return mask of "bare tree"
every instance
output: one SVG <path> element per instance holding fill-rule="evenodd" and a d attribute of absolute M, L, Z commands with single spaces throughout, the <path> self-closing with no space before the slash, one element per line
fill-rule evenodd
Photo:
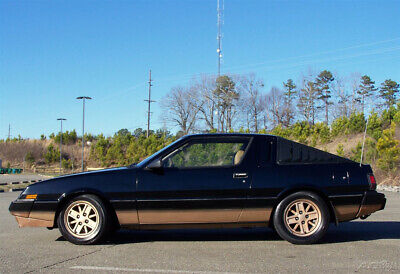
<path fill-rule="evenodd" d="M 351 113 L 351 100 L 352 98 L 347 89 L 347 84 L 345 79 L 340 77 L 336 77 L 332 87 L 333 92 L 336 99 L 336 102 L 333 103 L 334 110 L 333 108 L 333 114 L 334 118 L 337 118 L 343 116 L 349 117 Z"/>
<path fill-rule="evenodd" d="M 353 73 L 350 75 L 350 79 L 349 79 L 352 91 L 351 98 L 351 113 L 354 113 L 359 111 L 360 107 L 358 100 L 357 101 L 358 95 L 357 96 L 360 83 L 361 75 L 358 73 Z"/>
<path fill-rule="evenodd" d="M 199 118 L 204 120 L 206 128 L 210 131 L 215 130 L 215 125 L 217 113 L 217 99 L 214 93 L 216 86 L 216 78 L 212 76 L 202 75 L 201 74 L 200 78 L 194 79 L 192 86 L 194 90 L 197 97 L 193 101 L 199 111 Z"/>
<path fill-rule="evenodd" d="M 179 86 L 171 89 L 170 93 L 167 94 L 163 101 L 162 106 L 168 114 L 167 119 L 171 120 L 175 125 L 179 126 L 181 130 L 184 134 L 188 134 L 194 130 L 199 110 L 199 109 L 194 102 L 194 100 L 197 96 L 196 91 L 192 88 L 186 88 Z"/>
<path fill-rule="evenodd" d="M 266 117 L 271 123 L 274 128 L 278 125 L 282 125 L 283 123 L 285 114 L 284 109 L 284 95 L 282 91 L 276 87 L 272 87 L 269 93 L 265 96 L 264 103 L 267 111 L 266 113 Z"/>
<path fill-rule="evenodd" d="M 298 108 L 300 111 L 303 117 L 307 120 L 309 124 L 314 125 L 316 117 L 317 111 L 316 101 L 318 96 L 316 86 L 315 88 L 315 83 L 304 78 L 303 79 L 302 83 L 302 87 L 299 91 Z"/>
<path fill-rule="evenodd" d="M 236 87 L 236 84 L 232 77 L 225 75 L 219 76 L 216 80 L 216 88 L 214 92 L 217 102 L 218 121 L 220 132 L 226 132 L 232 130 L 232 123 L 235 116 L 237 112 L 237 103 L 240 97 L 239 91 Z"/>
<path fill-rule="evenodd" d="M 239 84 L 239 89 L 241 90 L 242 96 L 241 103 L 240 103 L 242 111 L 244 112 L 248 121 L 248 126 L 249 128 L 251 123 L 254 132 L 258 132 L 259 128 L 260 120 L 265 109 L 265 105 L 263 101 L 263 95 L 260 91 L 264 86 L 262 80 L 256 79 L 255 74 L 249 74 L 249 75 L 241 77 Z"/>

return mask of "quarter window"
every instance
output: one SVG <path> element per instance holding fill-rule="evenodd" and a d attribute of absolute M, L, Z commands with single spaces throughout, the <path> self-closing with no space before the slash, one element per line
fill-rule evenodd
<path fill-rule="evenodd" d="M 207 167 L 228 166 L 237 165 L 241 162 L 248 144 L 248 140 L 235 141 L 230 142 L 229 141 L 193 142 L 183 146 L 170 155 L 163 159 L 164 166 L 167 167 L 179 168 L 200 167 Z"/>

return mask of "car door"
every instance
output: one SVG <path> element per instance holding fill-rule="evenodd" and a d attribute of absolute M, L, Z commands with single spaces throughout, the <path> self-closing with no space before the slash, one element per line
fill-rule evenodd
<path fill-rule="evenodd" d="M 251 137 L 229 137 L 203 138 L 192 138 L 173 151 L 161 156 L 162 168 L 158 170 L 149 170 L 145 168 L 138 173 L 137 190 L 139 224 L 169 224 L 202 223 L 236 223 L 242 211 L 251 180 L 251 176 L 248 161 L 251 152 Z"/>

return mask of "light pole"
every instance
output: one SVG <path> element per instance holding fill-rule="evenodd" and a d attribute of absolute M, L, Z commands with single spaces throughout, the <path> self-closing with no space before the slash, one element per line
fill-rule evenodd
<path fill-rule="evenodd" d="M 85 111 L 85 100 L 87 99 L 89 100 L 93 98 L 86 96 L 81 96 L 76 98 L 77 99 L 82 99 L 83 101 L 83 114 L 82 131 L 82 173 L 84 170 L 84 127 Z"/>
<path fill-rule="evenodd" d="M 64 118 L 59 118 L 56 120 L 60 121 L 61 125 L 60 140 L 60 150 L 59 148 L 60 152 L 60 175 L 62 172 L 62 140 L 63 130 L 62 125 L 63 121 L 67 120 Z"/>

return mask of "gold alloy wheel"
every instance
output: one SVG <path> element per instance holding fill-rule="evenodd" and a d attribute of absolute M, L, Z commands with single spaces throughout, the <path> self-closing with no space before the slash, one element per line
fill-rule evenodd
<path fill-rule="evenodd" d="M 86 201 L 80 200 L 81 201 L 76 201 L 69 205 L 65 212 L 64 217 L 64 221 L 67 231 L 75 237 L 80 238 L 84 238 L 92 235 L 97 229 L 99 225 L 99 215 L 97 210 L 91 203 Z"/>
<path fill-rule="evenodd" d="M 294 234 L 301 237 L 309 236 L 316 232 L 318 228 L 321 224 L 321 213 L 319 207 L 313 202 L 307 199 L 299 199 L 294 201 L 287 206 L 285 210 L 284 217 L 285 224 L 288 229 Z"/>

